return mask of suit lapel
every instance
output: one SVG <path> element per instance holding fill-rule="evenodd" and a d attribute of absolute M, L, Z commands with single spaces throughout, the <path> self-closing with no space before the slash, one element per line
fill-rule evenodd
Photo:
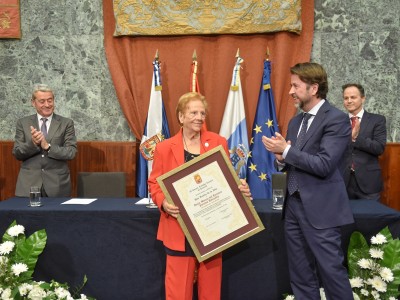
<path fill-rule="evenodd" d="M 202 154 L 213 148 L 217 146 L 218 145 L 214 145 L 215 143 L 215 142 L 208 133 L 209 132 L 205 131 L 201 130 L 201 137 L 200 154 Z"/>
<path fill-rule="evenodd" d="M 325 118 L 325 115 L 326 113 L 329 109 L 329 104 L 326 99 L 325 102 L 320 108 L 314 118 L 306 133 L 305 139 L 304 140 L 303 145 L 300 145 L 300 149 L 301 149 L 306 145 L 308 140 L 311 138 L 318 128 L 320 128 L 321 125 Z"/>
<path fill-rule="evenodd" d="M 360 127 L 359 135 L 363 135 L 368 126 L 368 124 L 370 120 L 371 115 L 367 112 L 365 110 L 361 120 Z"/>
<path fill-rule="evenodd" d="M 59 117 L 55 114 L 53 114 L 53 115 L 50 126 L 47 136 L 46 140 L 48 141 L 52 141 L 51 140 L 61 124 L 61 121 Z"/>
<path fill-rule="evenodd" d="M 40 131 L 38 118 L 37 115 L 38 114 L 33 114 L 35 115 L 31 115 L 30 119 L 30 123 L 29 126 L 33 126 L 36 129 Z"/>
<path fill-rule="evenodd" d="M 182 165 L 184 162 L 184 149 L 182 135 L 182 129 L 181 129 L 178 134 L 177 134 L 171 138 L 171 149 L 172 153 L 177 165 Z"/>
<path fill-rule="evenodd" d="M 289 136 L 288 138 L 291 142 L 292 145 L 295 145 L 302 121 L 302 114 L 298 114 L 293 120 L 293 132 L 291 133 L 292 137 L 290 138 Z"/>

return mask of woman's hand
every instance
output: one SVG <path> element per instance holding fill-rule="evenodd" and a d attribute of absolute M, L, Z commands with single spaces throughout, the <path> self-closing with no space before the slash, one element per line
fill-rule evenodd
<path fill-rule="evenodd" d="M 169 204 L 166 199 L 164 199 L 162 204 L 162 208 L 164 212 L 170 215 L 175 218 L 177 218 L 179 213 L 179 208 L 176 206 L 172 204 Z"/>
<path fill-rule="evenodd" d="M 243 193 L 242 194 L 250 198 L 250 200 L 253 200 L 253 198 L 252 198 L 249 186 L 245 180 L 244 179 L 240 179 L 241 183 L 242 184 L 238 186 L 239 190 Z"/>

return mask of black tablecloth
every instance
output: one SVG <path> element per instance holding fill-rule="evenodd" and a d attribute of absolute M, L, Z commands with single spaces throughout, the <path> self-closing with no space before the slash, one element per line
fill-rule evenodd
<path fill-rule="evenodd" d="M 44 228 L 48 234 L 47 246 L 39 259 L 34 275 L 36 279 L 47 280 L 54 279 L 60 282 L 66 282 L 73 287 L 79 285 L 86 273 L 88 280 L 83 292 L 99 299 L 144 299 L 149 300 L 164 299 L 164 291 L 163 280 L 165 268 L 165 257 L 163 245 L 155 239 L 159 215 L 158 210 L 135 204 L 139 199 L 128 198 L 106 199 L 99 199 L 88 205 L 61 205 L 66 199 L 44 198 L 44 206 L 37 208 L 28 207 L 28 198 L 12 198 L 0 203 L 0 233 L 3 233 L 13 220 L 25 226 L 27 235 Z M 273 300 L 282 299 L 282 294 L 291 292 L 288 274 L 287 258 L 283 232 L 283 224 L 279 211 L 271 210 L 271 200 L 253 200 L 255 207 L 266 229 L 225 251 L 223 255 L 223 280 L 222 293 L 223 299 L 269 299 Z M 354 229 L 362 232 L 368 239 L 390 223 L 393 234 L 398 237 L 400 233 L 400 213 L 376 202 L 367 200 L 350 201 L 357 223 L 343 227 L 343 246 L 346 250 L 350 236 Z"/>

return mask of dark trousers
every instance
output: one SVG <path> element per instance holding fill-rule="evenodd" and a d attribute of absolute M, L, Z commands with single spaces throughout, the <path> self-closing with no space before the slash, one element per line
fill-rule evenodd
<path fill-rule="evenodd" d="M 350 179 L 347 186 L 347 191 L 349 199 L 367 199 L 379 201 L 380 199 L 380 193 L 366 194 L 362 192 L 357 182 L 355 174 L 352 172 L 350 175 Z"/>
<path fill-rule="evenodd" d="M 327 299 L 332 300 L 353 300 L 352 290 L 350 285 L 347 271 L 343 264 L 344 258 L 341 246 L 341 234 L 340 227 L 321 229 L 314 228 L 309 222 L 306 216 L 302 202 L 299 196 L 291 196 L 287 200 L 285 219 L 285 236 L 287 247 L 291 285 L 296 300 L 320 300 L 320 294 L 319 289 L 320 285 L 319 278 L 320 276 Z"/>
<path fill-rule="evenodd" d="M 48 197 L 48 196 L 45 190 L 43 184 L 41 187 L 41 197 Z"/>

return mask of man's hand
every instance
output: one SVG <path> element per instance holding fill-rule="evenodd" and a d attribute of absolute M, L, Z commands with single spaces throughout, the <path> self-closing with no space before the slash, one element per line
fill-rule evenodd
<path fill-rule="evenodd" d="M 37 130 L 32 126 L 30 127 L 31 131 L 31 136 L 33 143 L 37 146 L 41 146 L 42 140 L 44 140 L 44 136 L 42 132 Z"/>
<path fill-rule="evenodd" d="M 288 144 L 285 139 L 280 133 L 276 132 L 275 135 L 270 138 L 269 138 L 265 136 L 262 137 L 262 141 L 266 149 L 271 152 L 275 154 L 282 154 L 285 149 L 290 142 Z"/>
<path fill-rule="evenodd" d="M 43 150 L 47 150 L 49 147 L 49 145 L 44 136 L 42 132 L 37 130 L 32 126 L 30 127 L 31 131 L 31 134 L 33 143 L 37 146 L 40 146 Z"/>

